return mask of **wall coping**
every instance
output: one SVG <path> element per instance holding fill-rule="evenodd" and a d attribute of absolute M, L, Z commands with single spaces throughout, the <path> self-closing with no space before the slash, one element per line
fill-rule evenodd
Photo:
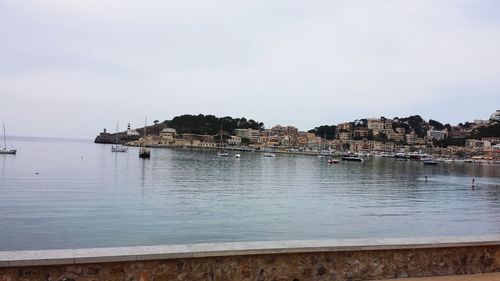
<path fill-rule="evenodd" d="M 121 247 L 105 248 L 72 249 L 52 250 L 4 251 L 0 251 L 0 267 L 62 265 L 115 262 L 138 261 L 169 259 L 253 255 L 299 253 L 386 250 L 467 247 L 500 245 L 500 235 L 487 235 L 483 236 L 447 237 L 417 238 L 360 239 L 316 240 L 294 240 L 251 242 L 213 243 L 170 245 Z"/>

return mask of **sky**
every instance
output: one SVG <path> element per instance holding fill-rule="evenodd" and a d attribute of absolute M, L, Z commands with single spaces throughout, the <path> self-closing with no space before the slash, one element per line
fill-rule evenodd
<path fill-rule="evenodd" d="M 6 123 L 8 134 L 23 136 L 45 136 L 92 139 L 104 128 L 114 131 L 119 120 L 122 131 L 129 121 L 133 127 L 143 126 L 144 118 L 163 121 L 182 114 L 212 114 L 219 116 L 246 117 L 262 122 L 268 127 L 278 124 L 295 126 L 304 131 L 320 125 L 338 123 L 366 117 L 404 117 L 416 114 L 450 124 L 487 118 L 500 104 L 500 0 L 348 0 L 344 1 L 252 0 L 187 0 L 181 1 L 157 0 L 73 0 L 0 0 L 0 121 Z"/>

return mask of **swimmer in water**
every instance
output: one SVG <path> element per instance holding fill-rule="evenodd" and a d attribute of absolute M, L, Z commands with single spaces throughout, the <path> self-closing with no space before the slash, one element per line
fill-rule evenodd
<path fill-rule="evenodd" d="M 425 177 L 425 182 L 429 181 L 428 180 L 428 177 L 426 175 Z"/>

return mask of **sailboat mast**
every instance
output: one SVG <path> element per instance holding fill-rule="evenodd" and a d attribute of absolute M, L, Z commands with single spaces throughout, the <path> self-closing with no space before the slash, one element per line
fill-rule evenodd
<path fill-rule="evenodd" d="M 223 151 L 223 129 L 221 125 L 220 134 L 220 151 Z"/>
<path fill-rule="evenodd" d="M 3 126 L 3 130 L 4 144 L 5 149 L 7 149 L 6 140 L 5 128 L 5 124 L 3 123 L 2 122 Z"/>
<path fill-rule="evenodd" d="M 115 144 L 117 147 L 118 141 L 118 136 L 119 122 L 117 122 L 117 125 L 115 139 Z"/>

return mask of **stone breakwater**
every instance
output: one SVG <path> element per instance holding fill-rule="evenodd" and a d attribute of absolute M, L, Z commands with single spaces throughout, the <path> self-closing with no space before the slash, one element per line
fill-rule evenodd
<path fill-rule="evenodd" d="M 228 280 L 283 281 L 370 280 L 413 277 L 436 276 L 500 272 L 500 236 L 481 237 L 367 240 L 293 241 L 207 244 L 96 249 L 38 251 L 0 252 L 0 281 L 33 280 L 59 280 L 63 281 L 118 280 L 140 281 L 155 280 Z"/>

